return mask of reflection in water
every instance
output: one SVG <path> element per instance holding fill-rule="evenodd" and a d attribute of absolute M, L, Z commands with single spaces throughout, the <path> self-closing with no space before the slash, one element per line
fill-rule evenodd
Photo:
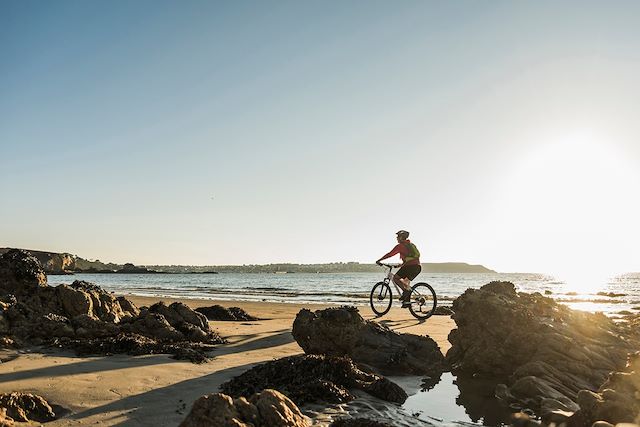
<path fill-rule="evenodd" d="M 495 398 L 495 392 L 496 382 L 483 379 L 472 378 L 463 376 L 459 376 L 454 380 L 457 386 L 460 394 L 455 400 L 458 405 L 462 405 L 465 409 L 471 421 L 489 426 L 495 426 L 509 423 L 511 411 Z"/>
<path fill-rule="evenodd" d="M 430 377 L 427 376 L 423 378 L 422 377 L 422 381 L 420 385 L 420 392 L 424 392 L 432 390 L 441 380 L 442 374 L 441 372 L 438 376 Z"/>
<path fill-rule="evenodd" d="M 432 380 L 426 382 L 426 388 L 421 384 L 420 390 L 409 396 L 402 408 L 408 412 L 421 419 L 432 423 L 444 425 L 458 425 L 471 423 L 492 426 L 496 426 L 509 423 L 510 417 L 510 410 L 504 406 L 494 397 L 495 382 L 464 377 L 455 377 L 450 373 L 443 373 L 440 382 L 433 384 Z M 405 381 L 402 385 L 409 394 L 413 392 Z"/>

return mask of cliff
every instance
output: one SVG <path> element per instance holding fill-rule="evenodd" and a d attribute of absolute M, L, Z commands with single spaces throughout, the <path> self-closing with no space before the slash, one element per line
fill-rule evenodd
<path fill-rule="evenodd" d="M 46 274 L 71 274 L 75 272 L 101 272 L 110 273 L 124 266 L 110 263 L 106 264 L 99 261 L 90 261 L 68 253 L 58 253 L 27 249 L 23 249 L 37 259 L 42 266 Z M 14 248 L 0 248 L 0 255 L 7 252 Z"/>

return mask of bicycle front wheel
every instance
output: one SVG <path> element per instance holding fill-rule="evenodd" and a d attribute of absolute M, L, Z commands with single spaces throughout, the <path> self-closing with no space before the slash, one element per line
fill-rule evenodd
<path fill-rule="evenodd" d="M 373 311 L 378 317 L 385 315 L 390 309 L 392 304 L 392 292 L 390 287 L 388 283 L 383 282 L 379 282 L 373 286 L 370 296 L 370 304 Z"/>
<path fill-rule="evenodd" d="M 432 316 L 435 310 L 437 303 L 437 298 L 434 290 L 428 283 L 418 283 L 412 286 L 412 291 L 410 297 L 410 304 L 409 309 L 412 315 L 418 319 L 423 320 Z"/>

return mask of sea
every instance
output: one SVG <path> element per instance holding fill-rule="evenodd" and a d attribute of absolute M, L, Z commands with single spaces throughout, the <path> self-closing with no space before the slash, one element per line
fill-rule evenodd
<path fill-rule="evenodd" d="M 343 304 L 359 306 L 368 305 L 369 295 L 374 284 L 385 278 L 382 269 L 380 273 L 286 273 L 282 274 L 264 273 L 136 274 L 94 274 L 48 275 L 49 284 L 54 285 L 80 280 L 96 283 L 106 290 L 119 294 L 159 297 L 168 297 L 228 301 L 259 301 L 313 304 Z M 562 280 L 549 275 L 525 273 L 422 273 L 414 282 L 427 282 L 435 289 L 439 305 L 449 305 L 468 288 L 478 288 L 492 281 L 508 281 L 513 283 L 519 292 L 538 292 L 574 309 L 603 313 L 613 318 L 640 311 L 640 273 L 630 273 L 609 278 L 588 286 Z"/>

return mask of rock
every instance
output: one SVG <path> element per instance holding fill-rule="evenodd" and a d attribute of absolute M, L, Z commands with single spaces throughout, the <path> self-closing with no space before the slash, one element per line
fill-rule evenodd
<path fill-rule="evenodd" d="M 45 314 L 37 323 L 39 328 L 33 330 L 31 337 L 38 337 L 44 339 L 55 336 L 56 337 L 71 337 L 75 335 L 75 331 L 71 325 L 69 319 L 63 316 L 52 313 Z"/>
<path fill-rule="evenodd" d="M 550 424 L 557 425 L 566 424 L 569 418 L 574 414 L 573 412 L 558 410 L 552 410 L 554 411 L 545 412 L 543 416 L 542 415 L 542 420 L 545 425 L 552 425 Z"/>
<path fill-rule="evenodd" d="M 437 306 L 433 314 L 433 315 L 437 315 L 450 316 L 454 314 L 454 312 L 450 307 L 444 306 Z"/>
<path fill-rule="evenodd" d="M 267 389 L 250 397 L 248 402 L 257 408 L 258 414 L 258 424 L 262 424 L 266 426 L 307 426 L 308 423 L 296 405 L 289 399 L 281 393 L 275 390 Z"/>
<path fill-rule="evenodd" d="M 186 418 L 179 427 L 251 427 L 305 427 L 311 425 L 295 404 L 284 395 L 276 390 L 268 389 L 258 393 L 253 394 L 248 400 L 243 397 L 235 399 L 221 393 L 216 393 L 200 397 L 194 404 Z"/>
<path fill-rule="evenodd" d="M 600 386 L 597 393 L 586 390 L 580 391 L 577 396 L 577 401 L 579 408 L 570 421 L 574 425 L 578 425 L 577 419 L 590 426 L 597 421 L 605 421 L 611 424 L 632 423 L 640 419 L 640 352 L 630 355 L 628 363 L 624 372 L 614 372 L 610 374 L 606 382 Z"/>
<path fill-rule="evenodd" d="M 249 314 L 241 308 L 237 307 L 232 307 L 226 308 L 220 305 L 212 305 L 214 306 L 196 308 L 195 311 L 205 315 L 208 320 L 213 321 L 255 321 L 259 319 Z"/>
<path fill-rule="evenodd" d="M 22 250 L 12 249 L 0 256 L 0 293 L 19 294 L 27 292 L 32 292 L 41 287 L 47 286 L 46 274 L 40 265 L 37 259 Z"/>
<path fill-rule="evenodd" d="M 206 317 L 192 310 L 182 303 L 172 303 L 169 307 L 163 302 L 159 302 L 149 307 L 149 312 L 160 314 L 168 321 L 170 325 L 176 328 L 180 325 L 186 322 L 207 330 L 210 330 Z"/>
<path fill-rule="evenodd" d="M 205 316 L 180 303 L 174 303 L 169 306 L 157 304 L 148 309 L 140 310 L 130 301 L 123 297 L 116 297 L 93 283 L 75 280 L 71 285 L 48 286 L 43 272 L 37 260 L 23 251 L 11 250 L 0 256 L 0 344 L 4 347 L 18 344 L 67 346 L 79 352 L 95 354 L 109 354 L 121 352 L 140 354 L 170 352 L 177 358 L 201 362 L 207 360 L 205 352 L 210 350 L 210 345 L 226 341 L 211 329 Z"/>
<path fill-rule="evenodd" d="M 226 342 L 215 332 L 211 329 L 205 316 L 196 312 L 184 304 L 180 303 L 174 303 L 168 306 L 160 302 L 153 305 L 146 310 L 142 310 L 136 319 L 121 327 L 122 331 L 134 333 L 154 338 L 164 342 L 189 341 L 213 344 Z"/>
<path fill-rule="evenodd" d="M 401 387 L 387 379 L 361 370 L 349 358 L 317 355 L 296 355 L 268 362 L 257 366 L 221 385 L 222 392 L 234 397 L 246 396 L 267 389 L 278 389 L 299 405 L 316 401 L 334 403 L 342 403 L 353 399 L 349 389 L 359 389 L 381 399 L 397 403 L 403 403 L 408 396 Z"/>
<path fill-rule="evenodd" d="M 9 333 L 10 331 L 10 325 L 9 320 L 7 316 L 1 306 L 0 307 L 0 335 L 4 335 Z"/>
<path fill-rule="evenodd" d="M 53 341 L 52 345 L 63 348 L 70 348 L 76 351 L 80 356 L 95 355 L 128 354 L 133 355 L 160 354 L 172 354 L 175 359 L 182 360 L 188 360 L 194 363 L 203 363 L 209 360 L 206 353 L 214 348 L 212 345 L 189 342 L 188 341 L 169 343 L 163 343 L 151 338 L 136 334 L 130 333 L 121 333 L 116 336 L 89 339 L 65 338 L 59 338 Z"/>
<path fill-rule="evenodd" d="M 138 319 L 122 327 L 125 332 L 129 332 L 151 337 L 164 342 L 181 341 L 184 336 L 174 328 L 171 325 L 163 315 L 156 313 L 152 313 L 148 311 L 143 311 Z"/>
<path fill-rule="evenodd" d="M 112 323 L 119 323 L 124 319 L 128 319 L 133 318 L 139 315 L 140 311 L 132 302 L 123 297 L 116 297 L 94 284 L 89 282 L 76 280 L 71 285 L 71 289 L 77 293 L 74 298 L 78 301 L 72 304 L 66 303 L 76 308 L 72 310 L 78 314 L 86 314 L 104 321 Z M 71 317 L 77 315 L 70 312 L 63 302 L 63 306 Z M 66 285 L 59 285 L 56 289 L 60 294 L 66 291 L 59 289 Z M 91 302 L 84 303 L 88 300 Z"/>
<path fill-rule="evenodd" d="M 357 363 L 371 367 L 384 374 L 401 374 L 424 375 L 439 377 L 446 368 L 444 357 L 435 341 L 429 337 L 410 334 L 399 334 L 376 322 L 363 320 L 356 307 L 341 307 L 314 311 L 303 309 L 297 314 L 292 331 L 293 337 L 307 354 L 322 354 L 332 356 L 349 356 Z"/>
<path fill-rule="evenodd" d="M 13 393 L 6 393 L 0 394 L 0 407 L 6 408 L 6 416 L 16 421 L 23 422 L 35 421 L 44 423 L 55 419 L 55 414 L 53 410 L 46 400 L 38 395 L 15 392 Z"/>
<path fill-rule="evenodd" d="M 541 425 L 540 423 L 531 418 L 529 414 L 522 412 L 512 414 L 511 421 L 511 425 L 514 427 L 537 427 Z"/>
<path fill-rule="evenodd" d="M 499 395 L 507 404 L 516 403 L 533 409 L 537 415 L 542 415 L 542 404 L 545 399 L 552 399 L 562 403 L 570 412 L 577 409 L 576 395 L 583 389 L 595 390 L 604 382 L 611 371 L 619 370 L 624 366 L 627 352 L 632 348 L 631 341 L 623 335 L 624 330 L 602 314 L 594 314 L 572 310 L 540 294 L 517 293 L 513 284 L 506 282 L 492 282 L 479 289 L 469 289 L 453 302 L 453 319 L 458 326 L 448 335 L 452 346 L 446 357 L 454 372 L 494 379 L 505 384 L 507 392 L 501 389 Z"/>
<path fill-rule="evenodd" d="M 91 296 L 87 293 L 80 289 L 63 284 L 56 288 L 57 292 L 62 308 L 68 316 L 73 317 L 80 315 L 93 315 L 93 304 Z"/>
<path fill-rule="evenodd" d="M 7 409 L 5 408 L 0 408 L 0 427 L 9 427 L 14 426 L 14 421 L 11 417 L 7 416 Z"/>

